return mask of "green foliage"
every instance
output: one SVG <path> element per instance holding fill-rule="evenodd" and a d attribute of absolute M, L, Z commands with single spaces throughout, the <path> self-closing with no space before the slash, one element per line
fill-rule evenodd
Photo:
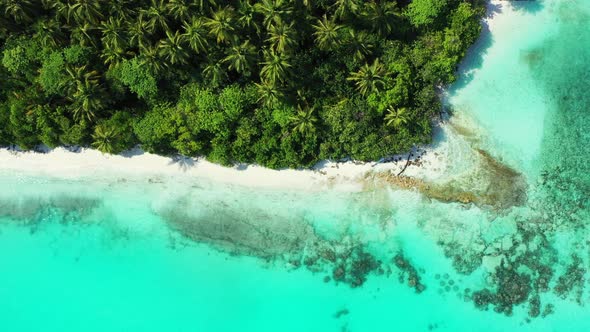
<path fill-rule="evenodd" d="M 119 111 L 114 113 L 112 117 L 102 122 L 96 126 L 92 135 L 92 147 L 93 147 L 104 153 L 117 154 L 132 148 L 137 142 L 136 138 L 133 131 L 133 119 L 129 113 L 124 111 Z"/>
<path fill-rule="evenodd" d="M 23 98 L 16 98 L 9 101 L 10 112 L 9 121 L 11 129 L 15 139 L 14 143 L 25 149 L 31 149 L 41 142 L 39 140 L 36 134 L 35 136 L 36 122 L 35 111 L 29 108 L 26 102 Z"/>
<path fill-rule="evenodd" d="M 66 117 L 61 118 L 60 127 L 62 128 L 63 134 L 59 137 L 62 144 L 69 145 L 73 145 L 82 146 L 86 145 L 90 142 L 89 127 L 86 122 L 79 123 L 75 123 L 71 121 Z"/>
<path fill-rule="evenodd" d="M 430 25 L 434 23 L 437 18 L 441 15 L 448 5 L 446 0 L 412 0 L 407 9 L 407 15 L 414 26 L 419 27 Z"/>
<path fill-rule="evenodd" d="M 40 47 L 34 40 L 19 36 L 14 38 L 9 38 L 9 39 L 4 46 L 1 60 L 2 64 L 8 71 L 10 73 L 20 78 L 24 77 L 31 80 L 34 77 L 40 57 L 42 56 Z"/>
<path fill-rule="evenodd" d="M 89 48 L 78 45 L 72 45 L 64 49 L 63 52 L 65 59 L 68 64 L 80 66 L 85 64 L 89 62 L 91 58 L 91 52 L 92 52 Z"/>
<path fill-rule="evenodd" d="M 179 124 L 182 120 L 179 113 L 175 108 L 168 104 L 163 104 L 155 107 L 145 114 L 143 118 L 134 125 L 134 132 L 138 139 L 143 149 L 149 152 L 164 154 L 173 153 L 172 143 L 177 137 Z"/>
<path fill-rule="evenodd" d="M 46 93 L 48 95 L 55 95 L 63 93 L 64 82 L 68 79 L 65 67 L 66 62 L 62 52 L 57 51 L 51 53 L 43 62 L 39 72 L 38 81 L 42 88 Z"/>
<path fill-rule="evenodd" d="M 148 66 L 145 66 L 136 56 L 135 58 L 122 62 L 120 70 L 120 81 L 141 98 L 148 99 L 155 97 L 158 91 L 156 78 Z"/>
<path fill-rule="evenodd" d="M 51 148 L 56 147 L 61 144 L 60 136 L 62 133 L 61 129 L 59 125 L 60 118 L 59 113 L 46 106 L 44 107 L 38 107 L 36 110 L 36 128 L 39 133 L 39 139 L 41 143 Z"/>
<path fill-rule="evenodd" d="M 239 119 L 242 114 L 245 110 L 251 109 L 254 104 L 252 101 L 248 99 L 248 95 L 244 92 L 242 88 L 236 85 L 232 85 L 227 87 L 223 89 L 219 95 L 219 103 L 221 108 L 226 114 L 230 119 L 235 120 Z"/>
<path fill-rule="evenodd" d="M 252 162 L 275 168 L 308 166 L 322 158 L 336 159 L 348 157 L 368 161 L 404 151 L 413 145 L 428 142 L 431 132 L 431 124 L 441 107 L 437 90 L 455 80 L 456 66 L 481 31 L 480 20 L 484 13 L 484 1 L 442 0 L 380 1 L 341 0 L 301 1 L 273 0 L 176 1 L 154 0 L 123 1 L 101 0 L 97 1 L 43 1 L 43 7 L 24 5 L 12 0 L 9 8 L 0 3 L 4 18 L 0 27 L 0 144 L 16 143 L 23 148 L 31 148 L 40 143 L 53 147 L 61 144 L 91 146 L 107 153 L 118 153 L 139 144 L 148 152 L 202 156 L 219 163 Z"/>
<path fill-rule="evenodd" d="M 7 125 L 0 126 L 0 145 L 7 145 L 12 144 L 15 140 L 12 133 L 13 133 L 9 125 L 10 121 L 10 111 L 9 104 L 6 102 L 0 104 L 0 123 Z"/>
<path fill-rule="evenodd" d="M 138 143 L 133 131 L 133 119 L 130 113 L 125 111 L 117 111 L 109 119 L 102 122 L 95 127 L 95 130 L 92 136 L 93 140 L 92 146 L 105 153 L 117 154 L 123 151 L 133 148 Z"/>

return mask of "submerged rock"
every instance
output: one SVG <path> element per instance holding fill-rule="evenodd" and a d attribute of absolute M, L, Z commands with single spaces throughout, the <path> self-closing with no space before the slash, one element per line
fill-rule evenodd
<path fill-rule="evenodd" d="M 421 278 L 417 270 L 404 255 L 402 251 L 401 251 L 393 257 L 392 261 L 394 264 L 400 271 L 399 279 L 402 283 L 406 282 L 408 286 L 415 289 L 416 293 L 420 293 L 427 289 L 425 285 L 421 283 Z"/>
<path fill-rule="evenodd" d="M 554 290 L 555 294 L 565 300 L 570 294 L 574 293 L 574 298 L 578 304 L 582 304 L 582 297 L 584 289 L 585 277 L 586 269 L 582 267 L 583 262 L 577 254 L 573 254 L 571 264 L 567 266 L 566 271 L 557 280 Z"/>
<path fill-rule="evenodd" d="M 300 216 L 291 216 L 287 219 L 281 215 L 274 215 L 264 210 L 256 210 L 246 215 L 220 203 L 219 207 L 208 207 L 198 212 L 193 212 L 189 209 L 177 209 L 163 210 L 159 213 L 172 229 L 184 237 L 199 243 L 205 243 L 218 250 L 237 255 L 253 256 L 269 261 L 282 261 L 295 268 L 302 266 L 313 272 L 330 272 L 331 276 L 324 276 L 324 282 L 334 281 L 345 283 L 353 287 L 360 287 L 366 282 L 368 275 L 380 271 L 384 273 L 383 265 L 375 256 L 368 252 L 362 243 L 358 243 L 353 240 L 329 240 L 318 234 L 312 226 Z"/>
<path fill-rule="evenodd" d="M 527 301 L 532 290 L 530 276 L 524 273 L 520 273 L 511 268 L 506 263 L 496 269 L 493 279 L 496 286 L 496 290 L 484 289 L 474 292 L 472 296 L 473 300 L 477 307 L 485 310 L 489 305 L 493 305 L 495 311 L 511 315 L 514 307 Z"/>
<path fill-rule="evenodd" d="M 474 204 L 481 207 L 491 207 L 497 210 L 505 210 L 515 206 L 522 206 L 527 200 L 527 183 L 525 178 L 522 174 L 493 156 L 487 151 L 480 148 L 477 140 L 461 126 L 451 123 L 448 128 L 466 141 L 474 162 L 472 169 L 461 174 L 450 174 L 445 182 L 435 182 L 413 177 L 404 176 L 399 173 L 394 173 L 390 171 L 371 173 L 367 175 L 368 179 L 367 184 L 371 186 L 377 185 L 374 180 L 377 179 L 401 189 L 416 190 L 429 198 L 444 202 L 453 202 L 465 204 Z"/>

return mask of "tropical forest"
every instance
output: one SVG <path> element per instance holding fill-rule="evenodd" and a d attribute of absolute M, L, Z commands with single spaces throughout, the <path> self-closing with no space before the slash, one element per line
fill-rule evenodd
<path fill-rule="evenodd" d="M 74 146 L 91 147 L 106 153 L 116 154 L 139 145 L 145 151 L 165 155 L 200 156 L 219 164 L 254 163 L 272 168 L 307 167 L 321 160 L 351 159 L 369 161 L 407 151 L 413 146 L 431 141 L 433 123 L 442 115 L 441 95 L 445 87 L 456 79 L 457 66 L 479 35 L 485 8 L 484 0 L 261 0 L 0 0 L 0 146 L 15 145 L 24 150 L 45 146 Z"/>

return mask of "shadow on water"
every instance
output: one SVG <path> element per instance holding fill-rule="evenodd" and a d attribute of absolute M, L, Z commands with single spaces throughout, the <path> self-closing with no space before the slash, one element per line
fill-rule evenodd
<path fill-rule="evenodd" d="M 517 1 L 510 1 L 511 6 L 518 11 L 521 11 L 529 13 L 536 13 L 542 10 L 544 6 L 544 1 L 542 0 L 519 0 Z"/>
<path fill-rule="evenodd" d="M 491 32 L 487 23 L 483 21 L 482 26 L 482 30 L 479 38 L 473 46 L 469 50 L 466 56 L 461 63 L 456 76 L 460 78 L 450 87 L 450 92 L 451 94 L 467 86 L 474 78 L 474 70 L 482 68 L 484 56 L 493 43 L 493 40 Z"/>

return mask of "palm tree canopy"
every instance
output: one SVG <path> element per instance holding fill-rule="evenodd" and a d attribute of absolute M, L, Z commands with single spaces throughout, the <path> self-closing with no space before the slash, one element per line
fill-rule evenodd
<path fill-rule="evenodd" d="M 164 32 L 168 32 L 170 28 L 169 27 L 167 13 L 168 9 L 164 0 L 152 0 L 150 5 L 147 9 L 143 9 L 140 13 L 140 18 L 146 20 L 148 29 L 152 33 L 159 30 Z"/>
<path fill-rule="evenodd" d="M 189 58 L 189 54 L 186 49 L 184 45 L 184 41 L 183 34 L 182 36 L 178 30 L 173 34 L 170 32 L 166 32 L 167 38 L 159 42 L 160 55 L 165 59 L 172 65 L 179 64 L 185 64 Z"/>
<path fill-rule="evenodd" d="M 339 31 L 342 27 L 334 22 L 333 20 L 328 20 L 325 14 L 323 19 L 318 21 L 316 25 L 312 25 L 315 31 L 313 35 L 315 36 L 318 46 L 322 49 L 330 49 L 339 44 L 339 38 L 338 40 Z"/>
<path fill-rule="evenodd" d="M 233 40 L 234 36 L 235 25 L 235 16 L 234 9 L 228 6 L 218 10 L 214 12 L 212 16 L 205 24 L 210 30 L 210 34 L 214 36 L 218 43 L 227 43 Z"/>
<path fill-rule="evenodd" d="M 108 128 L 103 124 L 96 126 L 95 130 L 92 136 L 93 142 L 91 146 L 104 153 L 112 154 L 115 150 L 115 145 L 117 141 L 118 131 L 113 127 Z"/>
<path fill-rule="evenodd" d="M 245 41 L 245 42 L 239 45 L 235 45 L 229 49 L 229 53 L 227 57 L 225 57 L 223 61 L 227 63 L 230 70 L 235 70 L 239 73 L 245 73 L 249 71 L 256 60 L 257 56 L 257 51 L 255 46 L 251 45 L 249 41 Z"/>
<path fill-rule="evenodd" d="M 206 52 L 208 47 L 207 32 L 205 28 L 204 23 L 202 19 L 197 17 L 193 17 L 190 21 L 185 21 L 183 24 L 184 33 L 183 36 L 187 41 L 193 51 L 197 53 Z"/>
<path fill-rule="evenodd" d="M 367 33 L 363 31 L 357 32 L 353 30 L 349 30 L 349 34 L 347 39 L 347 43 L 354 57 L 358 61 L 363 61 L 367 56 L 371 54 L 373 49 L 375 46 L 369 39 L 369 37 Z"/>
<path fill-rule="evenodd" d="M 372 92 L 378 92 L 380 88 L 382 88 L 384 84 L 384 77 L 386 73 L 385 67 L 383 65 L 377 58 L 372 65 L 365 64 L 358 71 L 353 73 L 349 76 L 348 80 L 354 81 L 358 89 L 361 94 L 366 95 Z"/>
<path fill-rule="evenodd" d="M 279 23 L 283 21 L 283 17 L 292 13 L 292 8 L 286 0 L 263 0 L 255 4 L 255 10 L 260 13 L 264 16 L 263 22 L 265 27 L 269 28 L 273 23 L 275 24 Z"/>
<path fill-rule="evenodd" d="M 260 73 L 261 77 L 265 80 L 273 84 L 285 81 L 289 72 L 289 68 L 292 66 L 289 62 L 290 59 L 287 55 L 274 52 L 273 50 L 265 53 L 265 61 L 261 63 L 263 66 Z"/>
<path fill-rule="evenodd" d="M 297 114 L 289 118 L 293 127 L 293 131 L 297 131 L 302 134 L 307 134 L 315 132 L 316 128 L 316 125 L 318 121 L 315 115 L 315 108 L 311 107 L 306 109 L 304 109 L 298 104 Z"/>
<path fill-rule="evenodd" d="M 68 4 L 69 9 L 72 11 L 72 15 L 76 22 L 83 22 L 98 23 L 103 17 L 101 5 L 104 1 L 100 0 L 76 0 Z"/>
<path fill-rule="evenodd" d="M 148 33 L 147 34 L 148 28 L 148 23 L 141 18 L 139 18 L 128 25 L 127 30 L 127 34 L 129 37 L 129 44 L 135 47 L 142 48 L 146 46 L 149 42 Z"/>
<path fill-rule="evenodd" d="M 402 108 L 395 108 L 390 106 L 387 110 L 385 117 L 385 121 L 386 125 L 394 128 L 398 129 L 406 125 L 410 120 L 410 113 L 408 109 L 404 107 Z"/>
<path fill-rule="evenodd" d="M 267 107 L 271 108 L 278 104 L 281 99 L 283 99 L 284 95 L 280 88 L 274 84 L 267 81 L 264 81 L 260 83 L 255 83 L 259 97 L 258 102 Z"/>
<path fill-rule="evenodd" d="M 123 28 L 123 23 L 122 19 L 117 19 L 113 17 L 109 17 L 109 19 L 103 22 L 100 29 L 102 33 L 103 37 L 102 38 L 103 44 L 118 48 L 124 48 L 127 38 L 125 34 L 125 30 Z"/>
<path fill-rule="evenodd" d="M 180 21 L 186 20 L 189 16 L 191 12 L 191 1 L 187 0 L 169 0 L 167 7 L 168 13 L 177 20 Z"/>
<path fill-rule="evenodd" d="M 332 7 L 334 10 L 334 16 L 340 19 L 344 19 L 350 15 L 354 15 L 358 13 L 361 6 L 361 1 L 357 0 L 336 0 Z"/>
<path fill-rule="evenodd" d="M 267 42 L 271 44 L 272 49 L 277 52 L 282 53 L 288 50 L 296 44 L 295 38 L 296 38 L 294 29 L 293 28 L 293 23 L 289 24 L 286 24 L 282 22 L 277 22 L 279 23 L 272 24 L 269 29 Z"/>
<path fill-rule="evenodd" d="M 392 32 L 398 12 L 397 6 L 395 2 L 389 2 L 385 1 L 383 2 L 370 2 L 365 5 L 365 10 L 364 14 L 367 20 L 371 24 L 373 31 L 383 36 L 388 36 Z"/>
<path fill-rule="evenodd" d="M 23 23 L 27 23 L 32 22 L 36 13 L 35 6 L 31 0 L 14 0 L 10 1 L 6 1 L 4 13 L 8 16 L 12 17 L 16 22 Z"/>
<path fill-rule="evenodd" d="M 224 68 L 221 61 L 217 62 L 212 62 L 206 65 L 203 70 L 203 74 L 206 79 L 214 86 L 220 86 L 227 78 L 227 73 Z"/>
<path fill-rule="evenodd" d="M 0 145 L 16 142 L 67 142 L 71 144 L 90 144 L 104 151 L 112 151 L 111 140 L 125 140 L 126 144 L 139 144 L 158 153 L 204 153 L 213 160 L 255 162 L 272 167 L 307 165 L 319 159 L 350 157 L 365 160 L 404 151 L 393 151 L 427 139 L 433 117 L 441 106 L 437 89 L 457 80 L 456 67 L 480 33 L 485 1 L 445 0 L 115 0 L 0 0 Z M 202 109 L 210 110 L 208 119 L 203 118 Z M 124 128 L 115 135 L 112 128 Z M 114 114 L 127 114 L 119 119 Z"/>

